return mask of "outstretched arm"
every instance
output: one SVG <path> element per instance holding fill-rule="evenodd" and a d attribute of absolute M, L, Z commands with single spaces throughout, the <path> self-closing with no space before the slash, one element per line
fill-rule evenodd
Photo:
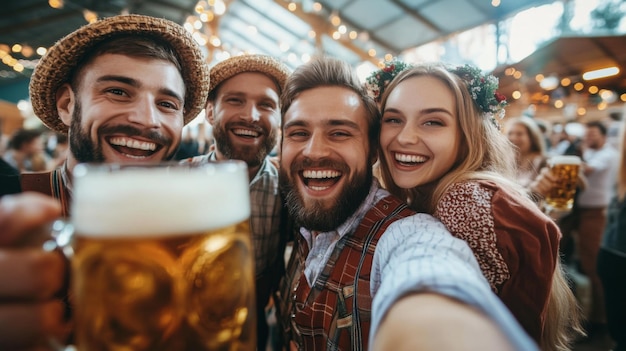
<path fill-rule="evenodd" d="M 412 347 L 410 343 L 421 330 L 424 324 L 436 331 L 420 342 L 431 342 L 436 345 L 457 337 L 459 328 L 450 328 L 448 323 L 459 316 L 459 321 L 468 333 L 472 333 L 472 328 L 479 328 L 492 335 L 502 335 L 511 350 L 528 351 L 537 350 L 537 346 L 525 332 L 506 307 L 492 291 L 467 243 L 452 236 L 439 221 L 426 214 L 418 214 L 397 221 L 390 225 L 377 244 L 373 262 L 370 288 L 374 297 L 372 309 L 372 324 L 370 334 L 370 345 L 381 345 L 377 350 L 395 349 L 385 342 L 407 342 L 406 347 Z M 498 337 L 492 340 L 476 336 L 475 343 L 486 343 L 482 346 L 467 345 L 463 350 L 501 350 Z M 428 314 L 436 313 L 438 309 L 422 308 L 426 301 L 434 301 L 443 306 L 442 313 L 435 319 L 429 319 Z M 406 305 L 414 303 L 420 306 L 416 309 Z M 387 334 L 386 328 L 393 329 L 395 334 Z M 430 294 L 431 300 L 421 300 Z M 402 324 L 401 329 L 396 326 Z"/>
<path fill-rule="evenodd" d="M 454 351 L 468 350 L 499 351 L 515 350 L 494 323 L 483 314 L 468 305 L 442 295 L 431 293 L 418 293 L 406 296 L 397 301 L 389 311 L 381 324 L 375 339 L 372 349 L 377 350 L 414 351 L 437 351 L 441 350 Z"/>

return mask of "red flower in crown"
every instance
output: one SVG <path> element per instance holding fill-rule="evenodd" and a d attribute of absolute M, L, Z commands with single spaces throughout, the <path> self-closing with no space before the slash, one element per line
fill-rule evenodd
<path fill-rule="evenodd" d="M 495 92 L 494 95 L 494 97 L 498 103 L 499 103 L 506 100 L 506 96 L 498 92 Z"/>
<path fill-rule="evenodd" d="M 395 66 L 396 65 L 392 64 L 388 66 L 383 68 L 383 71 L 386 72 L 393 72 L 395 70 Z"/>

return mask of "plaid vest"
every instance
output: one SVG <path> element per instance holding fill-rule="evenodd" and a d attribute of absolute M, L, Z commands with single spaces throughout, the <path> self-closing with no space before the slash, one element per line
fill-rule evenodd
<path fill-rule="evenodd" d="M 312 287 L 310 287 L 303 272 L 306 258 L 309 250 L 305 239 L 300 235 L 296 235 L 293 253 L 287 268 L 287 274 L 281 282 L 276 301 L 284 340 L 296 345 L 299 350 L 367 350 L 371 316 L 372 297 L 370 290 L 370 275 L 373 257 L 377 242 L 390 224 L 397 220 L 415 214 L 403 202 L 392 196 L 386 196 L 368 211 L 354 233 L 345 235 L 338 241 L 331 256 Z"/>

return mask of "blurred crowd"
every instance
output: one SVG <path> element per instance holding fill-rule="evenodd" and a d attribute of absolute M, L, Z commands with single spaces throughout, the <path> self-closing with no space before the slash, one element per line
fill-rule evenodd
<path fill-rule="evenodd" d="M 608 349 L 611 344 L 607 328 L 607 318 L 616 313 L 610 306 L 616 307 L 623 305 L 623 297 L 614 297 L 615 291 L 608 289 L 609 281 L 602 281 L 604 276 L 613 274 L 615 268 L 607 264 L 603 252 L 610 253 L 613 249 L 603 244 L 603 237 L 608 224 L 611 201 L 617 197 L 618 167 L 620 163 L 620 130 L 622 122 L 622 111 L 615 110 L 608 113 L 606 119 L 582 123 L 575 122 L 550 124 L 545 121 L 525 116 L 508 119 L 505 131 L 510 141 L 517 147 L 517 182 L 536 195 L 535 200 L 542 206 L 542 199 L 540 179 L 550 157 L 560 155 L 573 155 L 582 158 L 582 168 L 573 208 L 570 212 L 556 216 L 556 220 L 562 232 L 560 254 L 566 267 L 571 286 L 585 317 L 585 328 L 587 335 L 581 342 L 593 342 L 603 344 Z M 616 203 L 612 211 L 617 211 Z"/>
<path fill-rule="evenodd" d="M 56 168 L 62 164 L 65 159 L 68 148 L 68 139 L 67 135 L 50 131 L 46 127 L 41 128 L 19 128 L 9 135 L 0 137 L 0 155 L 5 162 L 19 172 L 37 172 L 50 170 Z"/>

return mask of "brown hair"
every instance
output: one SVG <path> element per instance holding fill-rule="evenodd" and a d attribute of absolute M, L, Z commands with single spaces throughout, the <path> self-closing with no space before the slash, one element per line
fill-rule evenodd
<path fill-rule="evenodd" d="M 367 113 L 368 134 L 370 143 L 370 151 L 371 157 L 377 153 L 381 120 L 380 116 L 380 112 L 375 102 L 367 93 L 364 87 L 356 74 L 356 71 L 347 63 L 338 59 L 327 57 L 316 57 L 307 63 L 298 67 L 289 77 L 286 83 L 281 99 L 281 114 L 284 117 L 294 100 L 303 92 L 314 88 L 328 86 L 338 86 L 348 88 L 358 95 Z"/>
<path fill-rule="evenodd" d="M 82 72 L 90 63 L 98 57 L 107 54 L 118 54 L 133 57 L 154 59 L 167 61 L 173 64 L 182 75 L 182 65 L 180 59 L 171 45 L 167 42 L 159 37 L 147 35 L 135 35 L 124 33 L 97 44 L 85 55 L 76 64 L 75 69 L 70 72 L 70 80 L 72 88 L 75 93 L 80 89 L 80 83 Z"/>

